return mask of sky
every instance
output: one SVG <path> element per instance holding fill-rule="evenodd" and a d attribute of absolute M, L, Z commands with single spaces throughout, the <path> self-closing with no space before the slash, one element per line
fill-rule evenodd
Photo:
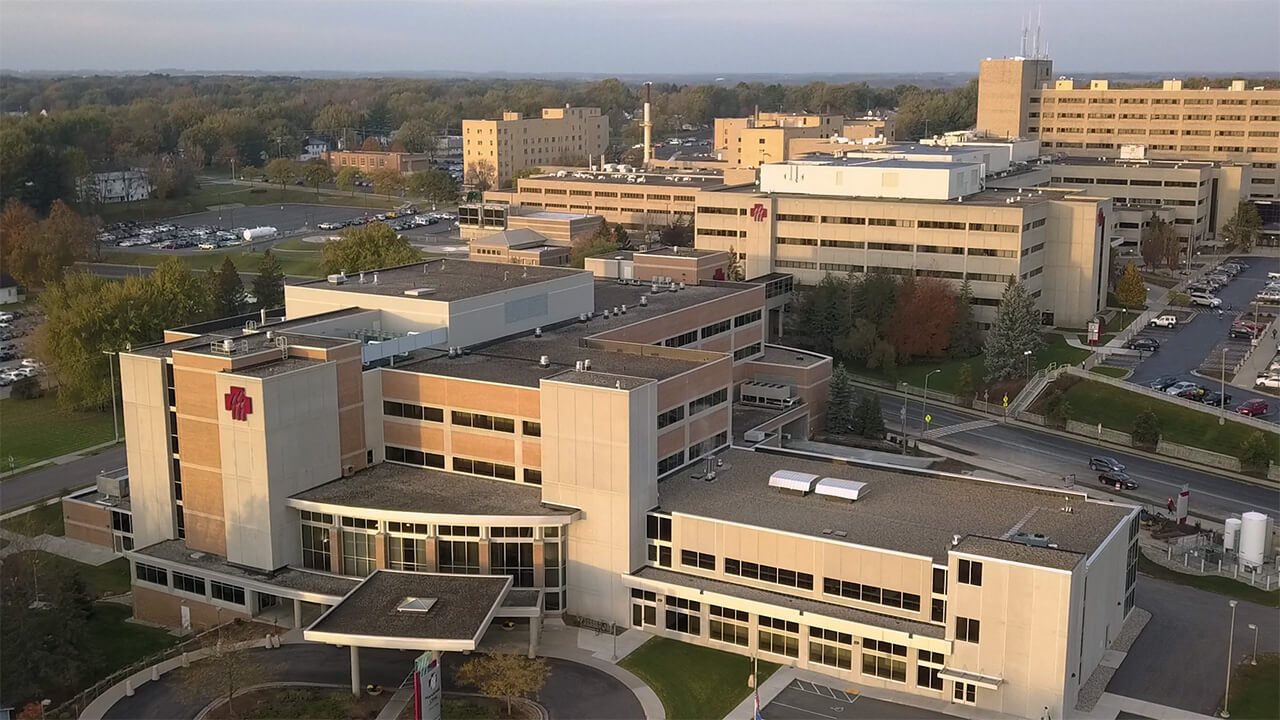
<path fill-rule="evenodd" d="M 1280 2 L 1274 0 L 731 0 L 106 0 L 0 0 L 0 69 L 140 71 L 163 69 L 291 72 L 330 71 L 374 74 L 389 71 L 434 71 L 607 74 L 976 72 L 980 58 L 1018 55 L 1023 19 L 1040 13 L 1041 35 L 1058 70 L 1081 71 L 1214 73 L 1246 71 L 1280 75 Z"/>

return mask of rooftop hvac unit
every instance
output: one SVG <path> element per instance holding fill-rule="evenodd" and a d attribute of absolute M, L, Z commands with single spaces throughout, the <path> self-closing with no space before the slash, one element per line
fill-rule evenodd
<path fill-rule="evenodd" d="M 335 274 L 331 274 L 327 276 L 327 283 L 335 285 L 340 285 L 346 283 L 346 277 L 344 273 L 337 273 Z"/>
<path fill-rule="evenodd" d="M 783 491 L 801 494 L 806 494 L 812 491 L 815 482 L 819 479 L 819 475 L 787 470 L 778 470 L 771 474 L 768 482 L 769 486 Z"/>
<path fill-rule="evenodd" d="M 750 430 L 745 433 L 744 437 L 747 442 L 754 443 L 764 442 L 766 435 L 763 431 L 757 430 Z"/>
<path fill-rule="evenodd" d="M 1047 535 L 1039 533 L 1034 533 L 1018 532 L 1010 537 L 1011 541 L 1034 547 L 1043 547 L 1047 548 L 1056 546 Z"/>
<path fill-rule="evenodd" d="M 431 287 L 421 287 L 419 288 L 413 288 L 404 291 L 404 295 L 411 297 L 421 297 L 435 294 L 436 289 Z"/>
<path fill-rule="evenodd" d="M 814 493 L 830 500 L 849 502 L 855 502 L 865 491 L 866 483 L 846 479 L 826 477 L 818 480 L 814 487 Z"/>

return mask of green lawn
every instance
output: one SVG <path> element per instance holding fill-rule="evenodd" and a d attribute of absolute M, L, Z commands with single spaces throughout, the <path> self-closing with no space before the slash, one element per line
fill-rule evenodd
<path fill-rule="evenodd" d="M 1139 572 L 1154 578 L 1199 589 L 1205 591 L 1269 607 L 1280 607 L 1280 589 L 1267 591 L 1230 578 L 1213 575 L 1202 576 L 1179 572 L 1158 564 L 1140 553 L 1138 568 Z"/>
<path fill-rule="evenodd" d="M 35 562 L 43 575 L 54 575 L 60 573 L 68 573 L 79 574 L 85 582 L 90 596 L 96 598 L 105 595 L 118 595 L 128 592 L 130 588 L 129 566 L 126 558 L 118 558 L 99 566 L 92 566 L 37 549 Z"/>
<path fill-rule="evenodd" d="M 133 252 L 122 250 L 116 250 L 103 253 L 102 262 L 129 265 L 156 266 L 169 257 L 177 257 L 194 270 L 207 270 L 219 267 L 229 256 L 239 272 L 257 273 L 261 265 L 263 253 L 256 251 L 210 251 L 179 255 Z M 324 275 L 319 244 L 299 243 L 309 245 L 310 249 L 273 251 L 285 275 L 295 275 L 317 277 Z"/>
<path fill-rule="evenodd" d="M 1066 388 L 1065 397 L 1070 403 L 1071 419 L 1090 425 L 1101 423 L 1104 427 L 1125 432 L 1132 432 L 1134 418 L 1146 410 L 1152 410 L 1159 417 L 1161 434 L 1166 441 L 1234 456 L 1244 440 L 1258 430 L 1248 425 L 1230 420 L 1220 426 L 1218 422 L 1219 416 L 1212 412 L 1200 409 L 1188 402 L 1167 402 L 1099 382 L 1084 380 Z M 1280 463 L 1280 444 L 1273 443 L 1273 462 Z"/>
<path fill-rule="evenodd" d="M 750 693 L 747 683 L 753 661 L 748 657 L 658 637 L 653 637 L 618 664 L 633 673 L 648 684 L 660 698 L 666 710 L 666 716 L 672 720 L 722 718 Z M 776 664 L 760 661 L 758 682 L 762 683 L 778 668 Z"/>
<path fill-rule="evenodd" d="M 47 505 L 43 505 L 23 514 L 0 521 L 0 527 L 32 537 L 44 534 L 58 536 L 65 535 L 61 503 L 54 503 Z"/>
<path fill-rule="evenodd" d="M 1128 369 L 1116 367 L 1099 365 L 1090 369 L 1091 372 L 1111 377 L 1118 378 L 1126 377 L 1129 373 Z"/>
<path fill-rule="evenodd" d="M 1257 655 L 1257 665 L 1252 665 L 1246 661 L 1237 666 L 1232 682 L 1232 691 L 1228 709 L 1232 717 L 1253 720 L 1272 720 L 1280 717 L 1280 692 L 1277 692 L 1277 678 L 1280 678 L 1280 655 L 1271 653 Z"/>
<path fill-rule="evenodd" d="M 201 188 L 184 197 L 164 200 L 151 199 L 129 203 L 103 205 L 98 212 L 104 222 L 132 219 L 136 220 L 164 218 L 205 211 L 209 206 L 232 204 L 255 205 L 298 203 L 390 209 L 404 202 L 397 199 L 390 200 L 364 193 L 349 195 L 321 194 L 318 198 L 315 192 L 294 187 L 281 191 L 278 186 L 256 185 L 252 187 L 240 185 L 205 183 Z"/>
<path fill-rule="evenodd" d="M 0 400 L 0 467 L 7 471 L 12 467 L 17 468 L 112 440 L 115 434 L 110 413 L 68 411 L 57 407 L 55 394 L 49 393 L 43 397 L 29 400 L 8 399 Z"/>
<path fill-rule="evenodd" d="M 984 356 L 980 355 L 973 358 L 910 364 L 896 367 L 896 381 L 923 388 L 925 376 L 937 369 L 942 371 L 929 377 L 929 389 L 955 394 L 960 365 L 968 365 L 971 369 L 971 374 L 975 387 L 981 387 L 985 374 Z M 1077 364 L 1089 356 L 1090 352 L 1069 346 L 1064 336 L 1056 333 L 1048 333 L 1044 336 L 1045 348 L 1034 356 L 1030 365 L 1033 370 L 1047 367 L 1050 363 L 1065 364 Z M 894 379 L 882 371 L 859 368 L 853 374 L 873 375 L 881 379 Z"/>
<path fill-rule="evenodd" d="M 157 654 L 180 640 L 162 629 L 126 622 L 133 614 L 129 607 L 111 603 L 96 603 L 89 624 L 87 633 L 92 645 L 97 648 L 100 654 L 98 660 L 87 675 L 85 686 L 89 685 L 148 656 Z"/>

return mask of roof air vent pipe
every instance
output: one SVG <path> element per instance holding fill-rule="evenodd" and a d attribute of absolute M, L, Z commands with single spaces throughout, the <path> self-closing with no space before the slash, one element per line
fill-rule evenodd
<path fill-rule="evenodd" d="M 591 360 L 589 359 L 584 359 L 583 362 L 583 366 L 584 370 L 590 370 L 591 368 Z"/>
<path fill-rule="evenodd" d="M 365 284 L 365 274 L 362 270 L 359 274 L 358 279 L 358 283 L 361 284 Z"/>
<path fill-rule="evenodd" d="M 575 371 L 579 372 L 583 372 L 583 361 L 580 360 L 575 362 Z"/>
<path fill-rule="evenodd" d="M 378 273 L 374 271 L 372 278 L 372 284 L 377 286 L 378 282 Z"/>
<path fill-rule="evenodd" d="M 627 312 L 627 307 L 624 303 L 621 306 L 621 313 L 624 314 Z"/>
<path fill-rule="evenodd" d="M 263 307 L 260 311 L 260 325 L 265 325 L 267 322 L 267 309 Z"/>
<path fill-rule="evenodd" d="M 621 314 L 620 313 L 619 307 L 615 306 L 612 310 L 614 316 Z"/>
<path fill-rule="evenodd" d="M 457 351 L 455 347 L 451 346 L 448 349 L 448 358 L 455 358 L 457 355 Z"/>
<path fill-rule="evenodd" d="M 535 327 L 534 332 L 534 336 L 538 338 L 542 337 L 542 328 L 540 327 Z"/>
<path fill-rule="evenodd" d="M 642 307 L 647 306 L 648 302 L 648 295 L 641 294 L 639 302 Z"/>
<path fill-rule="evenodd" d="M 549 356 L 545 355 L 541 355 L 539 361 L 539 367 L 546 368 L 550 366 Z"/>
<path fill-rule="evenodd" d="M 607 320 L 610 316 L 610 309 L 606 307 L 603 311 L 603 317 Z"/>
<path fill-rule="evenodd" d="M 954 534 L 952 540 L 951 546 L 953 547 L 957 546 L 960 542 L 963 537 L 959 534 Z"/>

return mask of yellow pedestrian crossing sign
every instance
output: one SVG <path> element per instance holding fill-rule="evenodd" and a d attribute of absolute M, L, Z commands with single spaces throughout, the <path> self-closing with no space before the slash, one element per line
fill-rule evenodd
<path fill-rule="evenodd" d="M 1002 403 L 1003 407 L 1008 407 L 1009 403 L 1009 398 L 1006 392 L 1003 397 Z"/>
<path fill-rule="evenodd" d="M 926 424 L 931 423 L 932 418 L 930 414 L 926 414 L 924 418 Z"/>

